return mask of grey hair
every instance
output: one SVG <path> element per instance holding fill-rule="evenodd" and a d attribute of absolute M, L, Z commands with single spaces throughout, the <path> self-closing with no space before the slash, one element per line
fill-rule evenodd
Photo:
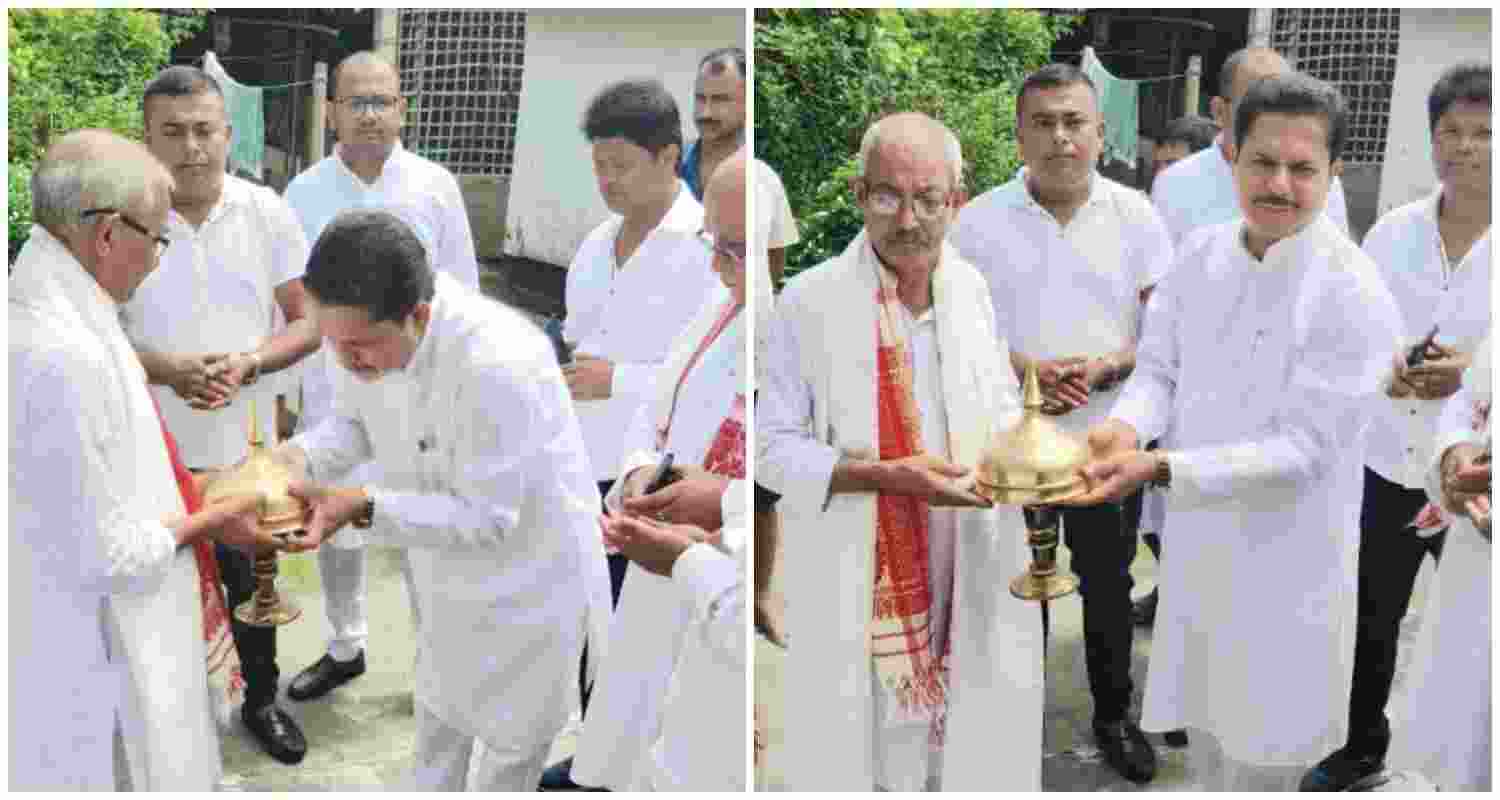
<path fill-rule="evenodd" d="M 962 187 L 964 166 L 960 141 L 951 129 L 938 120 L 929 120 L 942 131 L 944 139 L 944 158 L 952 184 L 951 189 L 958 189 Z M 881 127 L 890 117 L 886 117 L 871 125 L 866 131 L 862 139 L 858 160 L 857 175 L 861 177 L 866 175 L 868 165 L 881 139 Z"/>
<path fill-rule="evenodd" d="M 33 220 L 54 233 L 67 235 L 83 223 L 82 212 L 88 209 L 110 208 L 122 211 L 142 208 L 170 195 L 175 183 L 169 171 L 141 145 L 121 140 L 122 144 L 133 145 L 130 150 L 139 149 L 138 157 L 110 157 L 99 147 L 73 147 L 62 150 L 38 164 L 31 177 L 32 209 Z"/>

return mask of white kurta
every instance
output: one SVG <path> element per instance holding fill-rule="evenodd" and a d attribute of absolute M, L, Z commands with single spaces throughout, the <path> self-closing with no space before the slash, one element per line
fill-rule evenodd
<path fill-rule="evenodd" d="M 793 790 L 869 790 L 881 773 L 874 754 L 876 711 L 869 631 L 873 601 L 875 494 L 828 494 L 834 465 L 844 453 L 873 458 L 878 449 L 876 358 L 877 278 L 866 237 L 862 233 L 841 256 L 798 275 L 782 294 L 773 323 L 757 411 L 757 480 L 781 495 L 788 632 L 792 635 L 784 684 L 785 750 L 791 755 L 782 770 Z M 948 716 L 941 779 L 944 790 L 1040 789 L 1043 636 L 1037 607 L 1011 599 L 1004 585 L 1026 565 L 1021 514 L 1015 509 L 950 511 L 956 518 Z M 1012 424 L 1020 411 L 1017 384 L 997 336 L 984 280 L 948 246 L 932 281 L 942 392 L 956 463 L 974 466 L 993 426 Z"/>
<path fill-rule="evenodd" d="M 1365 432 L 1373 403 L 1396 348 L 1401 319 L 1369 258 L 1323 217 L 1303 231 L 1272 246 L 1259 263 L 1246 252 L 1239 222 L 1196 233 L 1179 250 L 1177 266 L 1157 287 L 1134 373 L 1111 415 L 1132 425 L 1143 441 L 1158 438 L 1170 453 L 1173 473 L 1163 538 L 1172 540 L 1161 566 L 1161 593 L 1141 724 L 1152 732 L 1193 726 L 1214 733 L 1231 759 L 1254 764 L 1309 764 L 1342 744 L 1353 655 L 1360 494 Z"/>
<path fill-rule="evenodd" d="M 547 341 L 530 321 L 439 274 L 429 327 L 407 367 L 367 385 L 340 367 L 335 377 L 335 413 L 316 428 L 293 439 L 306 451 L 316 481 L 336 480 L 355 464 L 373 459 L 383 482 L 374 488 L 376 525 L 366 532 L 372 542 L 407 547 L 421 614 L 415 699 L 446 724 L 482 739 L 491 753 L 527 755 L 548 745 L 566 721 L 586 628 L 592 648 L 607 653 L 609 593 L 597 516 L 599 500 L 564 383 Z"/>
<path fill-rule="evenodd" d="M 599 680 L 591 695 L 589 711 L 574 760 L 573 779 L 584 785 L 625 789 L 659 733 L 665 697 L 692 620 L 692 606 L 684 603 L 674 582 L 630 563 L 612 623 L 610 657 L 601 664 Z M 672 453 L 676 464 L 701 466 L 721 424 L 730 413 L 737 394 L 743 392 L 741 365 L 743 359 L 745 314 L 739 313 L 708 346 L 682 381 L 664 450 L 656 449 L 658 428 L 666 424 L 676 386 L 691 357 L 722 312 L 730 293 L 721 286 L 676 339 L 669 356 L 656 375 L 646 401 L 640 405 L 623 440 L 624 460 L 618 473 L 622 478 L 638 467 L 654 467 L 666 453 Z M 724 527 L 722 547 L 733 558 L 746 547 L 748 526 Z M 725 507 L 744 502 L 743 482 L 733 482 L 725 494 Z M 624 481 L 617 481 L 606 502 L 617 509 Z"/>
<path fill-rule="evenodd" d="M 1491 545 L 1465 516 L 1452 522 L 1433 584 L 1429 587 L 1423 622 L 1408 682 L 1412 686 L 1394 729 L 1393 749 L 1387 760 L 1392 766 L 1415 768 L 1446 791 L 1489 791 L 1492 787 L 1491 757 L 1492 653 Z M 1492 426 L 1487 413 L 1481 431 L 1473 430 L 1479 407 L 1492 404 L 1492 362 L 1488 342 L 1477 351 L 1474 366 L 1464 374 L 1464 386 L 1448 400 L 1439 421 L 1431 465 L 1427 473 L 1427 490 L 1431 503 L 1442 503 L 1440 465 L 1441 454 L 1457 442 L 1469 442 L 1482 446 L 1490 441 Z"/>
<path fill-rule="evenodd" d="M 15 264 L 10 283 L 10 475 L 9 480 L 10 572 L 10 789 L 115 789 L 112 738 L 117 715 L 123 726 L 131 784 L 137 790 L 211 790 L 220 772 L 218 740 L 210 713 L 196 562 L 190 548 L 175 549 L 175 539 L 160 521 L 184 510 L 142 369 L 118 322 L 116 306 L 59 241 L 37 226 Z"/>

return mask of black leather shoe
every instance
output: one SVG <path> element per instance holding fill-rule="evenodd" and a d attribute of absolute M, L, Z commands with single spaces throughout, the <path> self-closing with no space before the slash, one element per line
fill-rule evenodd
<path fill-rule="evenodd" d="M 288 687 L 287 694 L 292 700 L 303 701 L 318 698 L 367 671 L 362 649 L 356 658 L 347 662 L 337 661 L 327 654 L 297 675 Z"/>
<path fill-rule="evenodd" d="M 1346 746 L 1336 751 L 1321 761 L 1304 775 L 1299 786 L 1299 791 L 1307 792 L 1326 791 L 1345 791 L 1363 779 L 1381 772 L 1384 768 L 1383 756 L 1365 755 L 1350 751 Z"/>
<path fill-rule="evenodd" d="M 1153 589 L 1149 594 L 1132 604 L 1132 619 L 1135 626 L 1150 627 L 1154 624 L 1158 601 L 1158 589 Z"/>
<path fill-rule="evenodd" d="M 1138 784 L 1145 784 L 1154 779 L 1156 768 L 1156 758 L 1154 750 L 1139 727 L 1128 719 L 1094 726 L 1094 734 L 1098 745 L 1108 764 L 1126 779 Z"/>
<path fill-rule="evenodd" d="M 273 703 L 254 709 L 242 707 L 242 721 L 267 753 L 284 764 L 296 764 L 302 761 L 307 751 L 306 741 L 302 732 L 292 717 Z"/>
<path fill-rule="evenodd" d="M 1187 747 L 1189 743 L 1188 735 L 1185 729 L 1178 729 L 1165 732 L 1163 735 L 1165 744 L 1171 747 L 1179 749 Z"/>
<path fill-rule="evenodd" d="M 537 786 L 537 791 L 608 791 L 608 789 L 588 787 L 576 783 L 571 780 L 571 769 L 574 758 L 570 756 L 546 768 Z"/>

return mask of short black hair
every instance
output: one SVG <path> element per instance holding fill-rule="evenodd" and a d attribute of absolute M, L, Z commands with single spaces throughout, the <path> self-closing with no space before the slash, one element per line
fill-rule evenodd
<path fill-rule="evenodd" d="M 1097 106 L 1098 96 L 1097 87 L 1084 71 L 1077 66 L 1064 63 L 1051 63 L 1040 68 L 1026 77 L 1016 92 L 1016 116 L 1020 117 L 1025 96 L 1029 91 L 1078 84 L 1086 84 L 1094 96 Z"/>
<path fill-rule="evenodd" d="M 732 63 L 741 78 L 747 77 L 746 58 L 745 51 L 739 47 L 725 47 L 711 51 L 700 60 L 698 67 L 700 72 L 705 66 L 714 65 L 726 66 Z M 716 75 L 718 70 L 713 71 Z"/>
<path fill-rule="evenodd" d="M 1456 65 L 1444 71 L 1429 93 L 1427 105 L 1431 130 L 1435 130 L 1439 120 L 1455 102 L 1462 101 L 1492 105 L 1491 84 L 1491 65 L 1487 62 L 1468 62 Z"/>
<path fill-rule="evenodd" d="M 682 146 L 681 120 L 676 102 L 659 80 L 627 80 L 610 85 L 597 94 L 589 103 L 581 125 L 582 132 L 589 141 L 612 138 L 623 138 L 655 155 L 668 145 Z"/>
<path fill-rule="evenodd" d="M 146 85 L 142 99 L 142 112 L 144 116 L 149 100 L 154 97 L 188 97 L 205 91 L 214 93 L 223 99 L 223 91 L 217 80 L 200 68 L 186 65 L 169 66 L 162 70 Z"/>
<path fill-rule="evenodd" d="M 434 295 L 435 279 L 425 247 L 415 231 L 392 212 L 376 209 L 343 211 L 325 227 L 312 248 L 303 281 L 304 287 L 321 305 L 356 308 L 368 313 L 372 322 L 401 321 L 408 317 L 420 302 L 430 302 Z"/>
<path fill-rule="evenodd" d="M 1245 96 L 1236 107 L 1234 119 L 1234 134 L 1237 151 L 1241 150 L 1255 119 L 1264 113 L 1276 113 L 1323 116 L 1328 127 L 1328 149 L 1331 163 L 1339 160 L 1347 136 L 1348 118 L 1346 102 L 1338 89 L 1326 82 L 1304 73 L 1294 72 L 1257 80 L 1250 85 Z"/>
<path fill-rule="evenodd" d="M 1159 144 L 1179 142 L 1188 146 L 1190 152 L 1195 153 L 1204 149 L 1212 143 L 1219 130 L 1212 120 L 1197 114 L 1188 114 L 1170 121 L 1164 128 L 1159 138 Z"/>

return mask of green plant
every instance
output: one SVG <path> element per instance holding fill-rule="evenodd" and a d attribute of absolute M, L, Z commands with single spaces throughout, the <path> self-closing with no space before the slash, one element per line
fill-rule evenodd
<path fill-rule="evenodd" d="M 960 139 L 966 161 L 965 184 L 974 196 L 1009 179 L 1020 165 L 1014 134 L 1014 87 L 1029 72 L 1047 62 L 1053 42 L 1076 21 L 1072 18 L 1019 9 L 896 10 L 769 10 L 756 11 L 755 151 L 781 175 L 801 231 L 801 242 L 788 252 L 787 277 L 839 253 L 863 224 L 847 185 L 857 169 L 857 151 L 865 129 L 878 118 L 897 111 L 918 110 L 943 121 Z"/>

